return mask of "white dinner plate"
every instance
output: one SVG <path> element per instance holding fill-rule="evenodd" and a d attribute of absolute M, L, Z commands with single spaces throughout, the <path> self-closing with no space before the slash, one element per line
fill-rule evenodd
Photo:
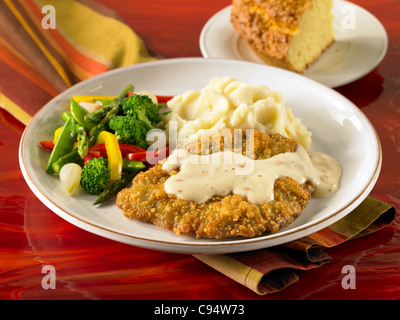
<path fill-rule="evenodd" d="M 378 19 L 366 10 L 352 3 L 345 1 L 335 0 L 332 12 L 335 18 L 333 22 L 335 41 L 303 75 L 314 80 L 333 88 L 352 82 L 362 77 L 371 71 L 379 64 L 386 54 L 388 46 L 388 38 L 385 29 Z M 200 36 L 200 48 L 203 56 L 207 58 L 221 58 L 241 60 L 265 64 L 242 39 L 238 36 L 230 22 L 231 5 L 215 14 L 205 25 Z"/>
<path fill-rule="evenodd" d="M 81 228 L 107 238 L 133 245 L 159 250 L 184 253 L 224 253 L 253 250 L 281 244 L 310 234 L 328 226 L 346 215 L 360 203 L 369 193 L 375 183 L 379 173 L 381 164 L 381 152 L 379 140 L 374 129 L 361 111 L 347 99 L 333 90 L 316 82 L 294 73 L 281 69 L 249 62 L 234 60 L 194 58 L 183 58 L 144 63 L 114 70 L 82 82 L 61 93 L 42 108 L 26 127 L 21 139 L 19 151 L 20 167 L 28 185 L 39 199 L 49 208 L 64 219 Z M 128 84 L 133 84 L 136 90 L 149 90 L 160 95 L 175 95 L 191 89 L 200 90 L 206 86 L 212 77 L 227 76 L 255 85 L 265 85 L 282 93 L 285 99 L 287 107 L 291 108 L 295 116 L 299 117 L 312 133 L 312 144 L 310 149 L 325 152 L 334 157 L 342 165 L 343 174 L 339 190 L 330 197 L 322 199 L 313 199 L 295 222 L 278 232 L 248 239 L 243 238 L 215 240 L 209 239 L 198 239 L 188 236 L 178 236 L 174 233 L 148 223 L 130 220 L 117 208 L 113 198 L 101 206 L 92 206 L 95 197 L 82 192 L 69 197 L 64 191 L 57 176 L 45 174 L 45 168 L 49 154 L 38 145 L 41 140 L 50 140 L 55 129 L 63 124 L 61 118 L 63 111 L 68 110 L 69 100 L 73 95 L 116 95 Z"/>

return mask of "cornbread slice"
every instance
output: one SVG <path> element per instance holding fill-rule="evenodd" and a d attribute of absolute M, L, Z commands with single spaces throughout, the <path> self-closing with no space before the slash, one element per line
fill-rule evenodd
<path fill-rule="evenodd" d="M 240 37 L 246 41 L 259 57 L 269 64 L 297 72 L 302 73 L 334 42 L 332 6 L 332 0 L 233 0 L 231 15 L 231 23 Z"/>

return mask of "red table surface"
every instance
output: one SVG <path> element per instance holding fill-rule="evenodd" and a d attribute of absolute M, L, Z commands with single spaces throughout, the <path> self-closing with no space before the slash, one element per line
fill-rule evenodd
<path fill-rule="evenodd" d="M 300 280 L 279 293 L 265 296 L 260 296 L 204 264 L 191 256 L 155 251 L 127 245 L 103 238 L 78 228 L 59 217 L 42 204 L 27 186 L 21 173 L 18 162 L 18 145 L 24 126 L 5 111 L 0 110 L 0 299 L 400 299 L 400 222 L 399 218 L 390 226 L 374 234 L 325 251 L 333 258 L 328 264 L 300 275 Z M 398 0 L 358 0 L 353 2 L 373 13 L 384 25 L 389 37 L 389 48 L 386 56 L 380 65 L 361 79 L 336 89 L 360 107 L 375 127 L 380 138 L 383 151 L 383 164 L 381 174 L 371 194 L 399 208 L 400 204 L 400 99 L 400 6 Z M 200 56 L 199 38 L 202 27 L 213 14 L 231 3 L 227 0 L 121 1 L 99 0 L 105 5 L 117 11 L 125 22 L 135 30 L 151 51 L 165 58 L 195 56 Z M 43 278 L 42 269 L 43 265 L 53 265 L 56 271 L 56 290 L 44 290 L 41 284 Z M 356 289 L 344 290 L 341 284 L 343 276 L 341 270 L 344 265 L 353 265 L 356 271 Z"/>

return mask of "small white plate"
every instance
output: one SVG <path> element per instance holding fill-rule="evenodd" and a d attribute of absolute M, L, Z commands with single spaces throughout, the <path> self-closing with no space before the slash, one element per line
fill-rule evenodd
<path fill-rule="evenodd" d="M 317 231 L 335 222 L 350 212 L 368 195 L 375 183 L 381 167 L 381 152 L 379 140 L 371 124 L 361 111 L 346 98 L 329 88 L 295 73 L 272 67 L 244 61 L 196 58 L 183 58 L 144 63 L 114 70 L 77 84 L 59 95 L 43 107 L 26 127 L 21 139 L 19 151 L 20 167 L 26 182 L 38 198 L 49 208 L 61 217 L 78 227 L 104 237 L 133 245 L 159 250 L 186 253 L 223 253 L 254 250 L 280 244 L 297 239 Z M 312 149 L 330 154 L 342 165 L 343 174 L 339 190 L 330 197 L 323 199 L 313 199 L 295 222 L 274 234 L 267 234 L 249 239 L 198 239 L 188 236 L 180 236 L 148 223 L 130 220 L 115 206 L 115 198 L 98 207 L 92 205 L 96 197 L 82 193 L 69 197 L 62 188 L 58 177 L 44 173 L 49 154 L 39 146 L 39 141 L 51 139 L 53 131 L 62 124 L 61 118 L 63 111 L 67 110 L 69 99 L 75 95 L 116 95 L 128 84 L 133 84 L 137 90 L 148 90 L 161 95 L 176 95 L 191 89 L 200 90 L 207 85 L 210 79 L 217 76 L 229 76 L 256 86 L 262 84 L 282 93 L 286 101 L 286 106 L 291 108 L 295 116 L 299 117 L 312 133 Z"/>
<path fill-rule="evenodd" d="M 333 22 L 335 41 L 303 75 L 314 80 L 333 88 L 352 82 L 362 77 L 371 71 L 379 64 L 386 54 L 388 46 L 388 38 L 385 29 L 378 19 L 364 9 L 347 1 L 335 0 L 332 12 L 335 18 Z M 203 56 L 207 58 L 221 58 L 243 60 L 265 64 L 244 41 L 236 33 L 230 22 L 231 5 L 215 14 L 205 25 L 200 36 L 200 48 Z"/>

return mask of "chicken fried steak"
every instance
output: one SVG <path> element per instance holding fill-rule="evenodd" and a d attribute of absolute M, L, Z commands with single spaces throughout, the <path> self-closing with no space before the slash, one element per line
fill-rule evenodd
<path fill-rule="evenodd" d="M 233 193 L 225 196 L 215 196 L 203 203 L 199 203 L 182 199 L 165 191 L 164 184 L 167 179 L 178 172 L 173 170 L 170 174 L 163 170 L 161 162 L 147 171 L 141 173 L 134 178 L 132 186 L 121 191 L 117 197 L 117 206 L 123 211 L 125 216 L 132 219 L 148 222 L 172 231 L 179 235 L 193 235 L 197 238 L 206 238 L 253 237 L 266 232 L 273 233 L 293 222 L 306 206 L 314 189 L 314 185 L 309 182 L 300 184 L 290 177 L 281 177 L 275 180 L 274 187 L 274 199 L 268 202 L 254 203 L 247 202 L 247 197 Z M 251 130 L 251 139 L 246 139 L 246 130 L 239 129 L 241 136 L 241 153 L 256 160 L 266 159 L 285 152 L 296 152 L 297 142 L 278 134 L 269 134 Z M 232 129 L 224 129 L 232 133 L 233 140 L 220 139 L 216 146 L 211 137 L 205 151 L 203 140 L 199 139 L 194 142 L 187 144 L 185 148 L 192 154 L 205 154 L 229 149 L 236 152 L 235 136 Z M 250 148 L 246 143 L 251 143 Z"/>

